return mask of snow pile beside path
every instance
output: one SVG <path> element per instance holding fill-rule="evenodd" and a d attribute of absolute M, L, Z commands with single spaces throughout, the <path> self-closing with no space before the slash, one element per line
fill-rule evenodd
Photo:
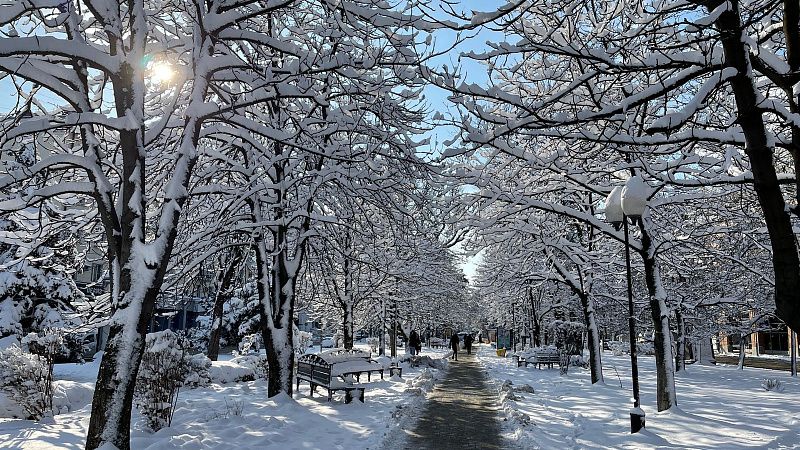
<path fill-rule="evenodd" d="M 445 370 L 448 366 L 448 360 L 445 358 L 433 358 L 427 355 L 416 356 L 408 355 L 403 355 L 397 358 L 398 362 L 405 367 L 409 367 L 413 365 L 420 367 L 427 367 L 440 370 Z"/>
<path fill-rule="evenodd" d="M 499 402 L 506 416 L 505 420 L 510 421 L 517 426 L 522 427 L 528 426 L 531 422 L 530 416 L 522 412 L 518 409 L 516 401 L 523 398 L 521 392 L 534 394 L 534 389 L 530 386 L 526 384 L 515 388 L 510 380 L 504 380 L 497 389 Z"/>
<path fill-rule="evenodd" d="M 255 380 L 255 370 L 252 368 L 244 366 L 232 361 L 214 361 L 208 371 L 212 383 L 220 384 L 224 384 Z"/>
<path fill-rule="evenodd" d="M 26 416 L 24 409 L 11 399 L 3 392 L 0 392 L 0 418 L 21 418 Z"/>
<path fill-rule="evenodd" d="M 55 414 L 64 414 L 82 408 L 91 403 L 94 390 L 94 384 L 90 383 L 65 380 L 57 380 L 54 382 L 53 395 L 53 408 Z"/>
<path fill-rule="evenodd" d="M 424 368 L 416 378 L 407 380 L 406 382 L 407 386 L 406 393 L 417 396 L 421 396 L 427 393 L 433 388 L 435 381 L 433 374 L 430 369 Z"/>

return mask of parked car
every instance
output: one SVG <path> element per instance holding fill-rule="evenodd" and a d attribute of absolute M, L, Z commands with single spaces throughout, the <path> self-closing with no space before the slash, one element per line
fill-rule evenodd
<path fill-rule="evenodd" d="M 335 344 L 335 340 L 332 336 L 328 336 L 322 338 L 320 345 L 323 348 L 333 348 Z"/>

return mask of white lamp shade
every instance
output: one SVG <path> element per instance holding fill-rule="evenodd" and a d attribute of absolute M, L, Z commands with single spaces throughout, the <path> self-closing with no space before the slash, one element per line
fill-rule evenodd
<path fill-rule="evenodd" d="M 626 216 L 635 217 L 641 217 L 645 210 L 647 204 L 647 200 L 650 192 L 650 188 L 647 184 L 639 175 L 629 178 L 621 192 L 621 206 L 623 211 Z"/>
<path fill-rule="evenodd" d="M 605 200 L 605 217 L 607 222 L 612 223 L 621 223 L 624 219 L 621 194 L 624 187 L 618 186 L 612 189 L 612 190 Z"/>

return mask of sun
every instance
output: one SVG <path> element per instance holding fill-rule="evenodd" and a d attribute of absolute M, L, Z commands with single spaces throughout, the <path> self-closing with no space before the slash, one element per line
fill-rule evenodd
<path fill-rule="evenodd" d="M 150 79 L 154 82 L 160 84 L 167 83 L 175 77 L 175 71 L 169 63 L 163 62 L 154 62 L 150 68 Z"/>

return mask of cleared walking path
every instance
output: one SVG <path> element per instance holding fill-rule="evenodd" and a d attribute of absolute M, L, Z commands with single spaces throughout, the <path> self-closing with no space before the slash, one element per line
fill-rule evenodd
<path fill-rule="evenodd" d="M 485 374 L 476 361 L 474 355 L 467 356 L 465 352 L 460 352 L 458 361 L 450 361 L 450 367 L 445 378 L 434 389 L 413 430 L 406 430 L 406 443 L 403 448 L 410 449 L 434 449 L 438 450 L 463 449 L 501 449 L 502 445 L 495 394 L 488 387 Z"/>

